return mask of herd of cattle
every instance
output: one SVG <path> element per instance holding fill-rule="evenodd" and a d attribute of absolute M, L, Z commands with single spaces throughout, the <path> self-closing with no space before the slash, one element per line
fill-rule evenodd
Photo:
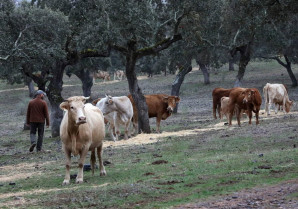
<path fill-rule="evenodd" d="M 94 175 L 95 164 L 96 160 L 95 153 L 96 150 L 99 161 L 100 175 L 107 175 L 103 164 L 102 157 L 103 140 L 105 135 L 105 124 L 108 124 L 108 129 L 113 140 L 118 140 L 120 136 L 120 124 L 125 127 L 124 139 L 128 139 L 133 134 L 138 131 L 138 115 L 136 105 L 131 95 L 118 97 L 113 97 L 106 94 L 106 97 L 97 99 L 90 103 L 85 104 L 88 98 L 81 96 L 70 97 L 64 102 L 60 104 L 60 109 L 66 110 L 60 128 L 60 137 L 62 141 L 62 145 L 66 158 L 66 173 L 63 185 L 69 184 L 70 178 L 70 172 L 71 154 L 76 155 L 80 154 L 79 165 L 79 171 L 76 179 L 76 183 L 83 183 L 83 166 L 88 151 L 91 151 L 91 163 L 92 175 Z M 226 115 L 230 126 L 232 123 L 232 117 L 235 113 L 239 127 L 242 113 L 245 112 L 249 118 L 249 124 L 251 124 L 252 112 L 256 114 L 256 124 L 259 124 L 259 113 L 262 102 L 262 98 L 257 88 L 235 88 L 229 89 L 219 88 L 215 88 L 212 93 L 213 101 L 213 115 L 216 120 L 216 111 L 218 111 L 219 116 Z M 160 132 L 160 121 L 168 118 L 172 113 L 177 104 L 181 99 L 176 96 L 171 96 L 164 94 L 155 94 L 153 95 L 145 95 L 148 111 L 149 118 L 156 117 L 157 132 Z M 289 112 L 293 102 L 289 100 L 286 86 L 282 84 L 271 84 L 267 83 L 263 90 L 265 101 L 265 109 L 268 115 L 270 114 L 270 106 L 275 103 L 275 111 L 276 113 L 281 105 L 283 112 Z M 132 121 L 133 127 L 133 133 L 130 132 L 130 125 Z"/>

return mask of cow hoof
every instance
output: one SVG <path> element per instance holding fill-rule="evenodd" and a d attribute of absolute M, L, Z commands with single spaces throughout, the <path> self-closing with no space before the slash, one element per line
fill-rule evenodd
<path fill-rule="evenodd" d="M 100 174 L 100 176 L 106 176 L 106 171 L 101 171 Z"/>
<path fill-rule="evenodd" d="M 69 180 L 64 180 L 62 184 L 64 187 L 64 185 L 68 185 L 70 183 Z"/>
<path fill-rule="evenodd" d="M 77 180 L 76 178 L 76 183 L 79 184 L 83 183 L 83 178 L 78 178 Z"/>

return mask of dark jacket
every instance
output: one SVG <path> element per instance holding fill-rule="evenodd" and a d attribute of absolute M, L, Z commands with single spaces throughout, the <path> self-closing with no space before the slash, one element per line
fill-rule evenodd
<path fill-rule="evenodd" d="M 34 122 L 44 123 L 46 119 L 46 123 L 47 127 L 50 123 L 49 122 L 49 117 L 47 103 L 40 98 L 36 98 L 32 100 L 29 103 L 27 111 L 27 123 Z"/>

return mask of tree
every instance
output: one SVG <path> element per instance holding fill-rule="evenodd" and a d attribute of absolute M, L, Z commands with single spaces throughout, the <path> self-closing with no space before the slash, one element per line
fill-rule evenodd
<path fill-rule="evenodd" d="M 96 46 L 101 46 L 110 42 L 112 49 L 119 52 L 124 56 L 126 61 L 125 67 L 130 92 L 136 104 L 138 110 L 139 132 L 149 133 L 150 131 L 148 112 L 144 96 L 138 82 L 135 69 L 137 61 L 143 57 L 154 55 L 167 48 L 173 43 L 183 38 L 178 32 L 178 26 L 185 14 L 183 8 L 174 7 L 160 1 L 137 1 L 133 0 L 123 1 L 101 1 L 99 0 L 95 3 L 97 10 L 96 14 L 103 11 L 104 16 L 99 17 L 94 15 L 86 16 L 90 25 L 81 31 L 82 46 L 89 48 Z M 101 34 L 101 36 L 95 35 L 90 37 L 90 34 Z M 170 35 L 167 34 L 170 30 Z"/>

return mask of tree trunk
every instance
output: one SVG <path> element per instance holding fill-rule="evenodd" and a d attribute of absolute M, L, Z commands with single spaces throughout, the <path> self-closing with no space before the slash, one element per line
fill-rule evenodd
<path fill-rule="evenodd" d="M 60 108 L 59 106 L 64 100 L 61 95 L 63 83 L 63 76 L 64 70 L 66 66 L 62 61 L 57 61 L 55 70 L 50 74 L 54 76 L 50 79 L 50 82 L 47 91 L 47 96 L 49 100 L 50 104 L 51 111 L 50 118 L 51 129 L 52 137 L 56 137 L 59 136 L 60 132 L 60 126 L 63 116 L 63 112 Z"/>
<path fill-rule="evenodd" d="M 251 48 L 251 43 L 247 43 L 249 44 L 239 47 L 236 48 L 236 52 L 238 51 L 240 52 L 240 56 L 239 67 L 238 73 L 236 77 L 236 81 L 235 82 L 234 87 L 241 87 L 242 85 L 243 78 L 245 73 L 246 67 L 248 64 L 250 60 Z"/>
<path fill-rule="evenodd" d="M 210 84 L 209 74 L 208 69 L 206 65 L 204 63 L 200 62 L 201 61 L 197 59 L 196 61 L 198 65 L 199 65 L 204 77 L 204 83 L 205 85 Z"/>
<path fill-rule="evenodd" d="M 236 63 L 237 57 L 236 55 L 232 56 L 234 57 L 230 56 L 229 61 L 229 71 L 234 71 L 235 70 L 234 65 Z"/>
<path fill-rule="evenodd" d="M 129 86 L 129 90 L 132 96 L 137 107 L 138 113 L 138 128 L 139 133 L 149 133 L 151 132 L 149 122 L 148 109 L 145 98 L 138 84 L 138 81 L 135 72 L 135 66 L 137 59 L 136 54 L 134 50 L 134 46 L 129 45 L 128 52 L 126 56 L 126 74 Z"/>
<path fill-rule="evenodd" d="M 83 94 L 86 98 L 87 97 L 91 96 L 91 89 L 93 85 L 93 77 L 91 72 L 87 69 L 83 69 L 79 71 L 76 71 L 74 74 L 80 79 L 82 83 Z"/>
<path fill-rule="evenodd" d="M 29 97 L 33 97 L 35 92 L 33 80 L 29 77 L 25 75 L 24 76 L 24 82 L 27 87 L 28 85 L 28 92 L 29 90 L 28 94 L 29 92 Z"/>
<path fill-rule="evenodd" d="M 285 67 L 286 67 L 288 73 L 292 82 L 292 86 L 295 87 L 297 86 L 297 80 L 293 72 L 291 67 L 291 63 L 287 56 L 285 55 L 284 55 L 286 62 L 287 63 Z"/>
<path fill-rule="evenodd" d="M 178 73 L 175 79 L 172 84 L 171 95 L 174 96 L 179 96 L 180 92 L 180 88 L 183 82 L 186 75 L 187 74 L 192 71 L 191 60 L 188 60 L 187 64 L 184 67 L 183 65 L 183 70 Z M 178 109 L 179 102 L 178 104 L 177 102 L 175 109 L 174 108 L 173 113 L 177 113 Z"/>

